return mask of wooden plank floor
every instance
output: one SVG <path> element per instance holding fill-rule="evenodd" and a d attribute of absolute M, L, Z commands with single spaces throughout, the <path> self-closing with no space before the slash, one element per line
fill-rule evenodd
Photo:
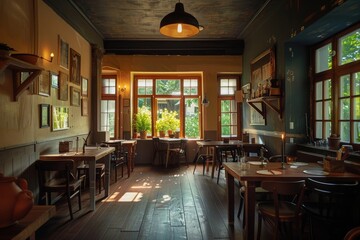
<path fill-rule="evenodd" d="M 235 217 L 235 222 L 233 226 L 227 223 L 227 206 L 226 185 L 223 172 L 220 182 L 216 185 L 216 178 L 212 179 L 208 174 L 203 177 L 201 166 L 193 175 L 193 165 L 167 169 L 159 167 L 141 166 L 136 167 L 130 178 L 120 178 L 115 184 L 112 180 L 110 196 L 106 199 L 97 202 L 96 211 L 92 212 L 88 210 L 89 198 L 85 190 L 82 196 L 83 200 L 83 209 L 78 212 L 77 199 L 73 200 L 74 212 L 74 220 L 70 220 L 66 202 L 57 204 L 57 215 L 46 224 L 36 234 L 37 239 L 51 240 L 62 239 L 153 239 L 159 240 L 164 239 L 243 239 L 242 222 Z M 267 238 L 268 234 L 263 230 L 263 239 Z M 236 211 L 238 207 L 238 200 L 236 202 Z M 235 196 L 238 198 L 238 191 Z"/>
<path fill-rule="evenodd" d="M 157 239 L 192 239 L 196 240 L 207 239 L 230 239 L 243 240 L 242 220 L 235 218 L 234 226 L 227 223 L 227 201 L 225 175 L 222 170 L 219 184 L 216 184 L 216 178 L 211 179 L 210 174 L 202 175 L 202 166 L 198 167 L 193 175 L 193 165 L 188 166 L 183 166 L 166 169 L 162 167 L 142 166 L 137 166 L 130 178 L 120 178 L 116 183 L 112 180 L 111 189 L 109 197 L 97 202 L 96 211 L 92 212 L 88 210 L 89 202 L 89 195 L 85 190 L 82 196 L 83 209 L 78 212 L 77 199 L 73 200 L 74 212 L 74 220 L 70 221 L 67 205 L 65 201 L 57 204 L 57 214 L 48 223 L 38 230 L 36 235 L 37 239 L 70 239 Z M 263 240 L 272 238 L 271 230 L 263 226 L 262 235 Z M 235 200 L 237 211 L 239 199 Z M 234 196 L 240 196 L 237 191 Z"/>

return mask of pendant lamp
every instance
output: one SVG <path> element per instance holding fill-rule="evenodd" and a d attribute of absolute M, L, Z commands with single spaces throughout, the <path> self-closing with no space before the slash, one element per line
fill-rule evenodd
<path fill-rule="evenodd" d="M 168 14 L 161 20 L 160 27 L 160 33 L 166 36 L 174 38 L 184 38 L 191 37 L 199 33 L 199 31 L 203 29 L 199 24 L 196 18 L 184 10 L 184 6 L 182 3 L 178 2 L 175 7 L 175 11 Z"/>

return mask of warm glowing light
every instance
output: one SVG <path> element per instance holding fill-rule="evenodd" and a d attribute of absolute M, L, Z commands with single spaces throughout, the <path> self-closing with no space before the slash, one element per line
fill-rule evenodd
<path fill-rule="evenodd" d="M 182 33 L 182 24 L 178 24 L 177 28 L 177 32 L 180 33 Z"/>
<path fill-rule="evenodd" d="M 281 137 L 283 141 L 284 139 L 284 134 L 281 134 Z"/>
<path fill-rule="evenodd" d="M 51 59 L 52 58 L 54 57 L 54 53 L 52 51 L 50 54 Z"/>
<path fill-rule="evenodd" d="M 138 192 L 127 192 L 117 201 L 120 202 L 138 202 L 141 197 L 142 197 L 142 193 Z"/>

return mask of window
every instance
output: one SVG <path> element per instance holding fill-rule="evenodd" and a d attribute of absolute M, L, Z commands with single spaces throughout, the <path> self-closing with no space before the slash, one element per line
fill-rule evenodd
<path fill-rule="evenodd" d="M 115 138 L 116 136 L 116 124 L 115 126 L 116 120 L 116 76 L 103 76 L 102 79 L 102 92 L 100 104 L 100 131 L 109 131 L 110 137 L 111 138 Z"/>
<path fill-rule="evenodd" d="M 360 49 L 360 25 L 358 25 L 338 34 L 325 42 L 315 47 L 313 52 L 314 58 L 314 65 L 315 72 L 313 84 L 314 92 L 314 105 L 313 110 L 314 120 L 315 138 L 325 139 L 332 134 L 339 134 L 342 142 L 353 143 L 360 143 Z M 331 50 L 336 48 L 336 51 Z"/>
<path fill-rule="evenodd" d="M 156 128 L 156 121 L 161 117 L 161 113 L 166 109 L 171 112 L 176 112 L 176 118 L 180 120 L 180 126 L 174 131 L 180 131 L 180 136 L 188 138 L 200 138 L 201 134 L 200 107 L 201 107 L 199 99 L 201 99 L 200 89 L 201 85 L 201 80 L 200 76 L 182 76 L 176 75 L 166 76 L 162 75 L 156 76 L 147 76 L 137 75 L 135 78 L 134 90 L 135 106 L 134 112 L 136 113 L 138 108 L 142 107 L 144 104 L 152 113 L 152 127 L 151 132 L 147 134 L 150 136 L 158 135 L 158 131 Z"/>
<path fill-rule="evenodd" d="M 238 112 L 238 105 L 235 99 L 235 92 L 236 92 L 239 80 L 239 76 L 218 76 L 219 86 L 219 110 L 220 108 L 219 115 L 219 122 L 220 120 L 219 128 L 220 138 L 237 138 L 239 135 L 238 121 L 239 117 Z"/>

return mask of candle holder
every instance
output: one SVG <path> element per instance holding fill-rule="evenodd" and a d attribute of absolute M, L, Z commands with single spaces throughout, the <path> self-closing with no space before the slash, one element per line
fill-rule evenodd
<path fill-rule="evenodd" d="M 281 142 L 282 140 L 281 154 L 282 158 L 281 159 L 281 169 L 286 169 L 285 164 L 285 153 L 284 155 L 285 149 L 285 138 L 284 134 L 281 134 Z"/>

